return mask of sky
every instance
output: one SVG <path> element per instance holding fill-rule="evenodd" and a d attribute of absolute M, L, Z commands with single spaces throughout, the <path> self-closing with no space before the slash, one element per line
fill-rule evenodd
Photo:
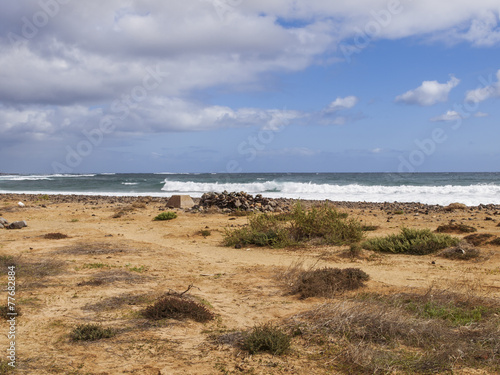
<path fill-rule="evenodd" d="M 500 158 L 500 2 L 496 0 L 361 0 L 342 1 L 312 0 L 38 0 L 19 0 L 0 3 L 0 173 L 205 172 L 499 172 Z"/>

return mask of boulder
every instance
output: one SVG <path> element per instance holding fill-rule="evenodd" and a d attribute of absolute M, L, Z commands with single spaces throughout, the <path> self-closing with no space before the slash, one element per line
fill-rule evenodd
<path fill-rule="evenodd" d="M 191 197 L 188 195 L 173 195 L 168 201 L 167 203 L 167 207 L 180 208 L 192 208 L 195 204 Z"/>
<path fill-rule="evenodd" d="M 0 224 L 4 225 L 5 226 L 9 224 L 7 220 L 2 217 L 0 217 Z"/>
<path fill-rule="evenodd" d="M 21 229 L 25 227 L 27 227 L 27 225 L 26 221 L 16 221 L 18 222 L 13 222 L 6 227 L 8 229 Z"/>

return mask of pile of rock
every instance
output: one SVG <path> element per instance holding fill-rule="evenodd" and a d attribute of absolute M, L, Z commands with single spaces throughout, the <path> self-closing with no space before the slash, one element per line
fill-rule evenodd
<path fill-rule="evenodd" d="M 9 229 L 21 229 L 25 227 L 27 227 L 27 223 L 24 221 L 18 221 L 10 223 L 5 219 L 2 217 L 0 217 L 0 229 L 4 229 L 2 228 Z"/>
<path fill-rule="evenodd" d="M 266 198 L 259 194 L 254 197 L 250 194 L 243 192 L 230 192 L 225 191 L 221 193 L 211 192 L 203 194 L 197 206 L 193 206 L 193 210 L 207 210 L 214 207 L 217 208 L 223 212 L 242 211 L 280 212 L 289 211 L 290 203 L 288 199 L 278 199 Z"/>

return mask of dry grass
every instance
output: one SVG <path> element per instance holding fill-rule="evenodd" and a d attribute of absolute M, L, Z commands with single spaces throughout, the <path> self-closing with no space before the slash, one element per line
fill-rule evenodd
<path fill-rule="evenodd" d="M 355 268 L 349 268 L 343 269 L 326 267 L 315 269 L 314 266 L 304 270 L 303 264 L 299 262 L 291 266 L 285 271 L 278 274 L 277 276 L 285 289 L 290 294 L 298 295 L 302 299 L 313 297 L 321 297 L 332 298 L 346 291 L 355 290 L 364 286 L 364 282 L 368 280 L 369 276 L 362 270 Z"/>
<path fill-rule="evenodd" d="M 463 239 L 467 241 L 475 246 L 479 246 L 484 244 L 494 237 L 496 237 L 494 235 L 486 233 L 480 233 L 476 234 L 472 234 L 465 237 Z"/>
<path fill-rule="evenodd" d="M 127 243 L 123 241 L 106 242 L 104 241 L 87 241 L 85 242 L 80 242 L 66 246 L 58 250 L 56 253 L 60 254 L 81 255 L 93 255 L 110 254 L 130 252 L 138 252 L 139 250 L 131 246 Z"/>
<path fill-rule="evenodd" d="M 78 286 L 98 286 L 107 284 L 120 283 L 134 284 L 139 283 L 146 282 L 149 278 L 149 277 L 139 274 L 136 272 L 131 272 L 127 270 L 115 269 L 109 269 L 111 270 L 102 271 L 94 274 L 90 280 L 84 281 L 79 283 Z"/>
<path fill-rule="evenodd" d="M 68 236 L 64 234 L 60 233 L 48 233 L 43 236 L 44 239 L 52 239 L 56 240 L 69 238 L 68 237 Z"/>
<path fill-rule="evenodd" d="M 96 303 L 88 304 L 83 307 L 84 310 L 89 310 L 98 312 L 101 311 L 107 311 L 119 309 L 125 306 L 129 306 L 144 305 L 150 303 L 155 299 L 156 295 L 153 293 L 138 294 L 136 293 L 126 293 L 117 296 L 106 298 Z"/>
<path fill-rule="evenodd" d="M 475 259 L 480 257 L 480 250 L 476 248 L 472 245 L 465 241 L 461 241 L 457 246 L 448 248 L 438 253 L 439 256 L 450 259 L 465 260 Z"/>
<path fill-rule="evenodd" d="M 151 320 L 172 319 L 180 320 L 191 319 L 198 322 L 206 322 L 215 318 L 215 315 L 205 306 L 186 297 L 178 295 L 168 295 L 157 300 L 154 304 L 147 307 L 142 313 L 144 317 Z"/>
<path fill-rule="evenodd" d="M 477 231 L 477 229 L 473 227 L 458 223 L 449 223 L 449 224 L 437 226 L 439 227 L 436 230 L 437 233 L 459 233 L 457 234 L 466 233 L 472 233 Z"/>
<path fill-rule="evenodd" d="M 493 371 L 500 370 L 500 319 L 495 310 L 482 314 L 480 319 L 472 315 L 460 320 L 452 322 L 448 319 L 447 312 L 456 314 L 458 310 L 465 316 L 479 306 L 456 308 L 452 302 L 471 300 L 464 296 L 442 293 L 434 290 L 432 294 L 419 295 L 401 294 L 392 297 L 364 298 L 360 300 L 338 302 L 325 304 L 292 317 L 286 323 L 290 330 L 300 333 L 305 347 L 316 346 L 318 353 L 316 359 L 323 362 L 326 367 L 349 374 L 400 373 L 424 374 L 433 373 L 444 373 L 462 367 L 482 368 Z M 434 310 L 429 314 L 429 298 L 434 302 Z M 479 305 L 485 311 L 491 307 Z"/>

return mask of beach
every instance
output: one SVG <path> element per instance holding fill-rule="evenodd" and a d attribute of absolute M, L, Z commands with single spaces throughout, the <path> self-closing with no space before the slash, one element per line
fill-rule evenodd
<path fill-rule="evenodd" d="M 211 374 L 232 373 L 281 374 L 344 373 L 338 366 L 329 367 L 328 362 L 341 360 L 331 353 L 329 357 L 319 345 L 304 345 L 300 337 L 292 340 L 292 352 L 284 357 L 267 354 L 251 355 L 232 345 L 213 339 L 218 335 L 247 330 L 267 322 L 285 322 L 303 312 L 332 301 L 344 301 L 361 293 L 385 296 L 412 292 L 424 294 L 432 288 L 499 300 L 500 294 L 500 246 L 489 243 L 478 245 L 480 257 L 468 260 L 446 259 L 435 254 L 416 256 L 363 250 L 355 257 L 345 256 L 349 246 L 315 245 L 279 249 L 249 245 L 238 248 L 223 246 L 224 231 L 244 227 L 249 218 L 215 210 L 198 211 L 167 208 L 165 197 L 134 197 L 21 194 L 0 194 L 0 216 L 11 222 L 25 220 L 28 226 L 19 230 L 0 229 L 0 255 L 14 257 L 19 264 L 16 286 L 16 304 L 22 315 L 17 317 L 17 341 L 16 362 L 19 374 Z M 439 226 L 452 222 L 474 227 L 478 232 L 500 237 L 500 205 L 447 206 L 407 203 L 327 202 L 350 217 L 377 229 L 365 232 L 366 239 L 398 233 L 403 227 L 435 230 Z M 364 288 L 331 298 L 314 297 L 302 299 L 285 291 L 279 281 L 281 273 L 297 264 L 313 267 L 359 268 L 370 276 Z M 141 311 L 165 293 L 181 293 L 187 290 L 189 295 L 204 304 L 217 318 L 206 323 L 172 319 L 151 323 L 141 315 Z M 111 338 L 88 342 L 73 342 L 69 335 L 75 325 L 97 323 L 116 330 L 117 334 Z M 489 374 L 488 370 L 459 366 L 456 374 Z M 166 221 L 154 221 L 155 216 L 164 211 L 176 211 L 177 219 Z M 1 326 L 0 345 L 8 348 L 8 324 L 3 321 Z M 7 283 L 7 270 L 2 270 L 2 284 Z M 310 207 L 321 201 L 305 201 L 305 206 Z M 452 235 L 464 238 L 466 233 Z"/>

